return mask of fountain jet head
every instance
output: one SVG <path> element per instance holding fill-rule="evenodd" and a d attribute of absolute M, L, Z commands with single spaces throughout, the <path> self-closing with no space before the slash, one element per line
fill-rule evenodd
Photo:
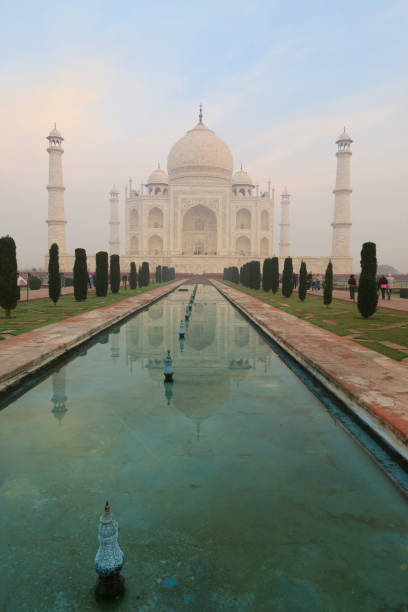
<path fill-rule="evenodd" d="M 172 364 L 172 360 L 170 354 L 170 350 L 168 350 L 168 353 L 165 359 L 165 363 L 164 372 L 165 382 L 173 382 L 173 376 L 174 372 Z"/>

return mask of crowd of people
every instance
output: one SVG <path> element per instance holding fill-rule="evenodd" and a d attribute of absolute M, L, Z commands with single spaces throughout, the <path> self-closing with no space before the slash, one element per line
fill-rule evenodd
<path fill-rule="evenodd" d="M 383 301 L 387 297 L 389 301 L 391 298 L 392 292 L 394 285 L 394 277 L 390 274 L 383 274 L 377 277 L 377 282 L 378 290 L 381 294 Z M 324 289 L 324 280 L 321 274 L 317 274 L 309 273 L 307 276 L 307 290 L 312 292 L 316 291 L 318 292 L 322 289 Z M 356 293 L 358 289 L 357 279 L 354 274 L 351 274 L 348 279 L 349 294 L 352 301 L 355 301 Z M 299 283 L 299 274 L 293 273 L 293 287 L 295 291 Z"/>

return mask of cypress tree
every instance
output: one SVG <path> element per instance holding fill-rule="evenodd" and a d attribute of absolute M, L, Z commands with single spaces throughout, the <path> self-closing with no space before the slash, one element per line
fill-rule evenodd
<path fill-rule="evenodd" d="M 279 261 L 278 257 L 273 257 L 271 260 L 271 289 L 274 294 L 278 291 L 279 287 Z"/>
<path fill-rule="evenodd" d="M 129 283 L 130 289 L 134 290 L 135 289 L 137 288 L 137 273 L 136 266 L 135 262 L 131 262 L 130 266 Z"/>
<path fill-rule="evenodd" d="M 148 262 L 143 262 L 141 268 L 143 282 L 143 286 L 148 286 L 150 281 L 150 275 L 149 266 Z"/>
<path fill-rule="evenodd" d="M 323 300 L 325 305 L 328 306 L 332 302 L 333 280 L 333 270 L 332 263 L 330 260 L 326 268 L 325 277 L 325 283 L 323 295 Z"/>
<path fill-rule="evenodd" d="M 160 265 L 156 267 L 156 283 L 161 283 L 162 281 L 162 268 Z"/>
<path fill-rule="evenodd" d="M 88 286 L 88 281 L 87 260 L 86 253 L 85 249 L 77 248 L 75 251 L 75 261 L 73 270 L 73 274 L 74 296 L 76 301 L 81 301 L 86 300 L 87 296 Z"/>
<path fill-rule="evenodd" d="M 242 284 L 243 284 L 243 266 L 241 266 L 239 272 L 239 283 Z"/>
<path fill-rule="evenodd" d="M 258 261 L 251 261 L 250 264 L 250 286 L 252 289 L 259 290 L 260 288 L 261 281 L 260 262 Z"/>
<path fill-rule="evenodd" d="M 284 266 L 282 278 L 282 295 L 287 298 L 291 297 L 293 290 L 293 266 L 291 257 L 287 257 L 284 262 Z"/>
<path fill-rule="evenodd" d="M 16 248 L 14 240 L 8 235 L 0 238 L 0 305 L 5 311 L 5 317 L 10 319 L 11 311 L 17 306 L 17 271 Z"/>
<path fill-rule="evenodd" d="M 111 292 L 115 294 L 119 292 L 120 286 L 120 262 L 119 255 L 115 254 L 110 256 L 110 280 Z"/>
<path fill-rule="evenodd" d="M 262 287 L 265 292 L 268 292 L 272 287 L 272 259 L 270 258 L 266 258 L 263 263 L 262 283 Z"/>
<path fill-rule="evenodd" d="M 298 290 L 299 300 L 304 301 L 306 297 L 307 293 L 307 271 L 306 264 L 303 260 L 301 263 L 299 274 L 299 285 Z"/>
<path fill-rule="evenodd" d="M 376 275 L 377 271 L 376 244 L 371 242 L 367 242 L 362 245 L 361 256 L 361 272 L 359 281 L 357 305 L 359 311 L 364 318 L 368 318 L 376 312 L 378 300 Z"/>
<path fill-rule="evenodd" d="M 53 243 L 50 248 L 49 251 L 48 278 L 48 290 L 50 299 L 56 304 L 60 297 L 61 293 L 61 281 L 59 269 L 59 251 L 57 243 Z"/>
<path fill-rule="evenodd" d="M 96 295 L 99 297 L 104 297 L 107 295 L 108 287 L 108 253 L 104 251 L 100 251 L 96 253 L 96 262 L 95 283 Z"/>

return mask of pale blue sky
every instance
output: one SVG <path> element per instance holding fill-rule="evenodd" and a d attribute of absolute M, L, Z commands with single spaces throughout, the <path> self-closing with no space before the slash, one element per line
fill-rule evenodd
<path fill-rule="evenodd" d="M 125 182 L 130 175 L 138 183 L 145 180 L 159 159 L 165 167 L 169 148 L 196 120 L 198 104 L 204 102 L 204 122 L 229 144 L 237 167 L 242 162 L 262 188 L 270 177 L 279 194 L 286 184 L 292 195 L 292 254 L 329 254 L 335 171 L 334 142 L 345 124 L 354 139 L 352 165 L 352 239 L 356 270 L 361 242 L 369 239 L 377 241 L 380 260 L 408 271 L 405 246 L 408 227 L 406 208 L 407 59 L 408 3 L 404 1 L 365 2 L 259 2 L 101 2 L 85 0 L 81 2 L 40 2 L 0 3 L 3 24 L 0 40 L 0 95 L 2 100 L 0 192 L 1 234 L 9 232 L 16 238 L 21 265 L 40 265 L 46 248 L 47 182 L 47 158 L 45 137 L 55 120 L 65 139 L 64 171 L 68 248 L 83 246 L 90 252 L 107 247 L 108 191 L 115 182 L 123 195 Z M 279 222 L 280 209 L 277 201 L 274 224 Z"/>

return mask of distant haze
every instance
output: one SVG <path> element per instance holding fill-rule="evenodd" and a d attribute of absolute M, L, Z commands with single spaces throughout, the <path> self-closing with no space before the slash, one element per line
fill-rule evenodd
<path fill-rule="evenodd" d="M 345 125 L 352 138 L 352 253 L 357 271 L 362 241 L 376 241 L 379 262 L 408 272 L 407 251 L 408 220 L 407 207 L 407 58 L 408 4 L 404 1 L 323 3 L 264 1 L 142 3 L 86 0 L 66 3 L 24 1 L 3 9 L 2 19 L 0 96 L 1 100 L 0 235 L 11 234 L 17 242 L 19 267 L 42 266 L 47 244 L 47 201 L 48 159 L 46 138 L 55 121 L 65 139 L 63 156 L 68 253 L 81 246 L 91 253 L 108 247 L 108 193 L 114 182 L 120 190 L 122 222 L 125 184 L 130 176 L 138 186 L 159 162 L 165 169 L 170 146 L 197 122 L 199 102 L 203 103 L 204 123 L 226 141 L 234 156 L 235 168 L 242 163 L 262 191 L 270 179 L 275 188 L 275 251 L 278 244 L 279 196 L 286 184 L 291 197 L 293 255 L 329 255 L 336 165 L 335 141 Z"/>

